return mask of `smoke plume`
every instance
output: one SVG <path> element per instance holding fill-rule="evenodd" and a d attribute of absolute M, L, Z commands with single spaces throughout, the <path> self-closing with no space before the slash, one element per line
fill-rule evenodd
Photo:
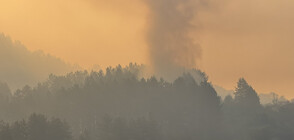
<path fill-rule="evenodd" d="M 194 23 L 197 13 L 198 9 L 205 5 L 205 2 L 198 0 L 145 0 L 148 6 L 149 10 L 149 17 L 148 21 L 149 28 L 147 34 L 147 42 L 149 47 L 149 51 L 151 64 L 156 75 L 162 76 L 166 79 L 171 80 L 180 74 L 181 74 L 187 69 L 191 69 L 196 67 L 196 63 L 201 57 L 201 49 L 199 44 L 194 42 L 193 38 L 190 35 L 191 32 L 197 30 L 197 24 Z"/>

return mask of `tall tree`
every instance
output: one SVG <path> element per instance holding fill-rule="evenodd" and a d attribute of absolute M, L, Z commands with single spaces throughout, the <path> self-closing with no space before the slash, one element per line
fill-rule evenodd
<path fill-rule="evenodd" d="M 237 86 L 235 90 L 235 99 L 236 103 L 237 103 L 243 106 L 244 107 L 259 107 L 260 105 L 260 101 L 259 97 L 256 92 L 247 82 L 244 78 L 240 78 L 237 84 Z"/>

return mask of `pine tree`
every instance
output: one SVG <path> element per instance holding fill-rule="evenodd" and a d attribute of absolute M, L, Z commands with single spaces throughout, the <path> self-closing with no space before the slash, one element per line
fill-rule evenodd
<path fill-rule="evenodd" d="M 237 103 L 245 107 L 245 106 L 250 107 L 259 107 L 260 105 L 260 100 L 256 92 L 247 82 L 244 78 L 240 78 L 237 84 L 237 86 L 235 90 L 235 99 L 236 103 Z"/>

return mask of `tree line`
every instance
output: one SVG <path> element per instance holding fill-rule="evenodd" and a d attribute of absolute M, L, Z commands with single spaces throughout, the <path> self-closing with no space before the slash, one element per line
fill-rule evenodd
<path fill-rule="evenodd" d="M 46 81 L 40 83 L 35 86 L 26 86 L 12 93 L 6 83 L 0 85 L 0 110 L 1 108 L 0 120 L 4 120 L 8 123 L 1 122 L 1 135 L 10 134 L 13 139 L 17 133 L 25 133 L 26 136 L 32 136 L 30 125 L 33 116 L 37 116 L 43 118 L 42 129 L 35 133 L 39 133 L 47 138 L 59 140 L 75 139 L 86 140 L 138 140 L 144 139 L 163 140 L 167 139 L 172 140 L 193 140 L 197 139 L 208 140 L 222 139 L 225 140 L 289 140 L 294 138 L 294 122 L 292 118 L 294 117 L 294 103 L 291 101 L 282 101 L 274 100 L 273 103 L 266 105 L 261 105 L 259 97 L 254 89 L 244 78 L 240 78 L 238 82 L 233 96 L 229 95 L 223 100 L 220 98 L 205 74 L 197 69 L 189 73 L 185 73 L 172 82 L 165 81 L 164 79 L 155 77 L 145 78 L 140 77 L 142 66 L 132 63 L 125 67 L 118 66 L 114 68 L 110 67 L 103 71 L 79 71 L 60 76 L 54 75 L 50 75 Z M 21 121 L 26 129 L 24 132 L 15 131 L 17 122 Z M 49 120 L 45 117 L 58 117 L 58 119 Z M 52 129 L 54 123 L 61 129 Z M 28 140 L 36 140 L 31 137 L 27 137 Z M 33 114 L 35 113 L 47 115 L 46 116 Z M 27 122 L 22 119 L 28 118 Z"/>

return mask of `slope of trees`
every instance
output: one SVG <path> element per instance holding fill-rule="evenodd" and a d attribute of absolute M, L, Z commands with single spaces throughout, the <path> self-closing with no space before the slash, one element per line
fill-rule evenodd
<path fill-rule="evenodd" d="M 0 81 L 5 81 L 14 89 L 18 88 L 27 84 L 35 84 L 41 80 L 45 80 L 50 73 L 59 74 L 64 74 L 73 70 L 74 70 L 73 66 L 67 64 L 63 61 L 51 55 L 43 53 L 42 51 L 35 51 L 33 52 L 29 50 L 22 44 L 18 41 L 14 41 L 9 38 L 11 37 L 6 36 L 2 33 L 0 33 L 0 70 L 1 68 L 0 75 Z"/>
<path fill-rule="evenodd" d="M 151 139 L 156 140 L 163 139 L 176 140 L 180 139 L 185 140 L 193 140 L 197 139 L 206 140 L 213 140 L 217 139 L 230 140 L 240 139 L 241 140 L 282 140 L 293 139 L 294 125 L 294 103 L 289 101 L 283 103 L 276 101 L 272 104 L 265 106 L 261 105 L 256 91 L 248 84 L 244 78 L 241 78 L 237 84 L 234 96 L 228 96 L 222 101 L 208 80 L 207 76 L 201 72 L 201 80 L 196 79 L 189 73 L 185 73 L 173 82 L 168 82 L 163 79 L 157 79 L 156 77 L 144 78 L 139 77 L 142 65 L 131 64 L 125 67 L 118 66 L 114 68 L 109 67 L 104 71 L 93 72 L 80 71 L 62 76 L 50 75 L 47 81 L 40 83 L 34 87 L 26 86 L 18 90 L 12 95 L 8 94 L 7 86 L 1 86 L 0 91 L 3 91 L 5 98 L 0 102 L 3 104 L 0 117 L 4 120 L 10 122 L 23 119 L 34 112 L 65 119 L 71 127 L 66 127 L 62 121 L 47 120 L 44 116 L 36 120 L 43 126 L 34 126 L 30 120 L 18 123 L 30 124 L 16 130 L 21 135 L 29 133 L 23 133 L 22 129 L 28 127 L 36 128 L 36 132 L 49 138 L 55 139 L 49 136 L 58 136 L 71 139 L 69 129 L 72 133 L 73 138 L 83 140 L 94 140 L 98 139 L 107 140 L 132 140 Z M 9 124 L 3 123 L 1 126 L 1 134 L 6 135 L 6 131 L 10 130 L 15 124 Z M 45 130 L 37 129 L 46 127 L 46 134 L 43 134 Z M 60 129 L 49 129 L 52 127 Z M 33 114 L 30 118 L 34 118 Z"/>

